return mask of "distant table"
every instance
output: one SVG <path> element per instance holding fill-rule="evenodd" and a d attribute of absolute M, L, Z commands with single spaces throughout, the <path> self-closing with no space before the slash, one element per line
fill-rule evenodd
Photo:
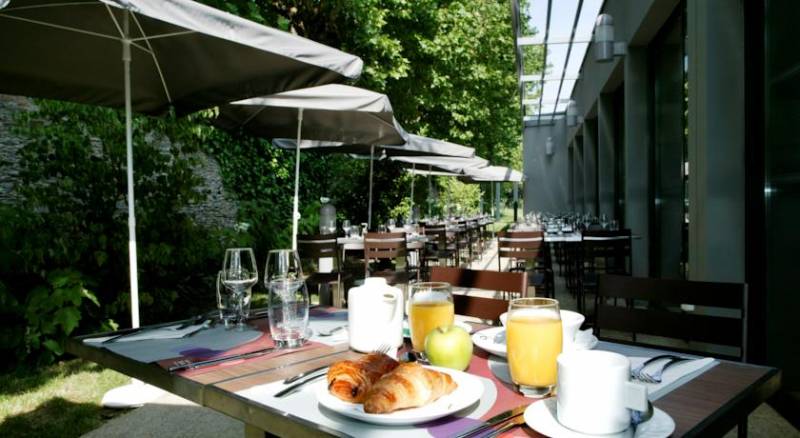
<path fill-rule="evenodd" d="M 246 424 L 245 433 L 247 437 L 264 436 L 266 432 L 280 436 L 403 436 L 409 438 L 417 436 L 430 436 L 430 425 L 401 429 L 373 426 L 321 411 L 315 402 L 312 390 L 290 395 L 295 398 L 284 403 L 276 399 L 260 402 L 251 396 L 263 386 L 317 367 L 361 356 L 349 349 L 346 341 L 335 345 L 326 345 L 273 357 L 253 358 L 199 373 L 172 374 L 157 364 L 139 362 L 105 349 L 84 344 L 83 339 L 96 335 L 68 339 L 66 348 L 69 353 L 118 371 L 240 420 Z M 721 362 L 655 401 L 654 405 L 668 413 L 676 423 L 675 436 L 721 436 L 736 425 L 759 405 L 776 392 L 780 385 L 780 371 L 774 368 L 726 361 Z M 468 372 L 489 380 L 487 384 L 494 386 L 495 394 L 489 411 L 479 416 L 484 420 L 501 410 L 535 401 L 522 397 L 488 371 L 488 355 L 476 347 Z M 652 356 L 659 351 L 601 341 L 598 349 L 615 351 L 630 356 Z M 525 425 L 509 433 L 540 436 Z M 442 422 L 457 428 L 458 418 Z M 312 323 L 318 320 L 312 315 Z"/>

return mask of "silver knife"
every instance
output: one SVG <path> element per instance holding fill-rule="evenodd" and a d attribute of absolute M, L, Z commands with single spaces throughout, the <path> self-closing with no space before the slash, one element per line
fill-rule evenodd
<path fill-rule="evenodd" d="M 272 396 L 278 398 L 280 398 L 290 394 L 294 392 L 306 384 L 316 380 L 323 377 L 328 376 L 324 372 L 323 374 L 315 375 L 287 387 Z"/>
<path fill-rule="evenodd" d="M 503 425 L 483 438 L 493 438 L 498 436 L 510 430 L 515 427 L 519 426 L 525 423 L 524 415 L 519 414 Z"/>
<path fill-rule="evenodd" d="M 175 364 L 167 369 L 171 373 L 188 369 L 193 369 L 217 364 L 229 361 L 241 359 L 246 359 L 267 354 L 275 350 L 276 349 L 273 347 L 262 349 L 247 353 L 231 355 L 213 359 L 195 362 L 179 361 Z"/>
<path fill-rule="evenodd" d="M 503 412 L 487 420 L 483 423 L 475 426 L 463 432 L 454 438 L 465 438 L 492 427 L 509 419 L 523 414 L 528 405 L 522 405 Z"/>
<path fill-rule="evenodd" d="M 331 365 L 325 365 L 320 367 L 309 370 L 298 374 L 292 377 L 285 379 L 283 383 L 286 384 L 290 384 L 299 380 L 307 376 L 329 368 Z"/>

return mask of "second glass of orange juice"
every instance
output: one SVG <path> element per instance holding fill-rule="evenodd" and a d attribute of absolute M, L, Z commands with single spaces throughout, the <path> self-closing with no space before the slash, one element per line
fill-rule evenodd
<path fill-rule="evenodd" d="M 417 352 L 424 351 L 426 336 L 437 327 L 454 324 L 454 307 L 450 284 L 442 282 L 421 282 L 410 285 L 409 322 L 413 350 Z"/>
<path fill-rule="evenodd" d="M 558 301 L 553 299 L 541 298 L 522 298 L 513 300 L 509 303 L 509 312 L 506 327 L 507 355 L 511 378 L 522 394 L 531 397 L 544 397 L 550 394 L 556 384 L 557 376 L 557 364 L 556 360 L 562 349 L 562 329 Z"/>

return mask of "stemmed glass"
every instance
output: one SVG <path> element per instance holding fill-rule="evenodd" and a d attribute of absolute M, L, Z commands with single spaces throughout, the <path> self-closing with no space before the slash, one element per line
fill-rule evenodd
<path fill-rule="evenodd" d="M 265 271 L 265 285 L 269 291 L 268 304 L 268 314 L 271 335 L 277 348 L 295 348 L 301 346 L 307 338 L 306 333 L 308 325 L 309 307 L 309 298 L 298 255 L 296 251 L 287 249 L 271 250 L 268 255 Z"/>
<path fill-rule="evenodd" d="M 252 287 L 258 282 L 258 276 L 254 253 L 251 248 L 230 248 L 226 250 L 223 264 L 223 268 L 220 274 L 221 283 L 230 292 L 237 319 L 237 329 L 243 330 L 248 316 L 252 291 Z"/>
<path fill-rule="evenodd" d="M 345 237 L 350 237 L 351 223 L 349 220 L 343 220 L 342 224 L 342 228 Z"/>

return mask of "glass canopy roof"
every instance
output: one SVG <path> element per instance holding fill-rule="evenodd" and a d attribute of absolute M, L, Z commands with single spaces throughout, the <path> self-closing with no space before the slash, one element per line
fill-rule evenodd
<path fill-rule="evenodd" d="M 525 120 L 538 120 L 545 116 L 551 118 L 556 114 L 565 112 L 574 87 L 594 29 L 594 23 L 602 7 L 604 0 L 530 0 L 522 3 L 518 25 L 518 54 L 521 71 L 523 115 Z M 531 71 L 531 60 L 526 64 L 526 57 L 541 56 L 545 67 Z"/>

